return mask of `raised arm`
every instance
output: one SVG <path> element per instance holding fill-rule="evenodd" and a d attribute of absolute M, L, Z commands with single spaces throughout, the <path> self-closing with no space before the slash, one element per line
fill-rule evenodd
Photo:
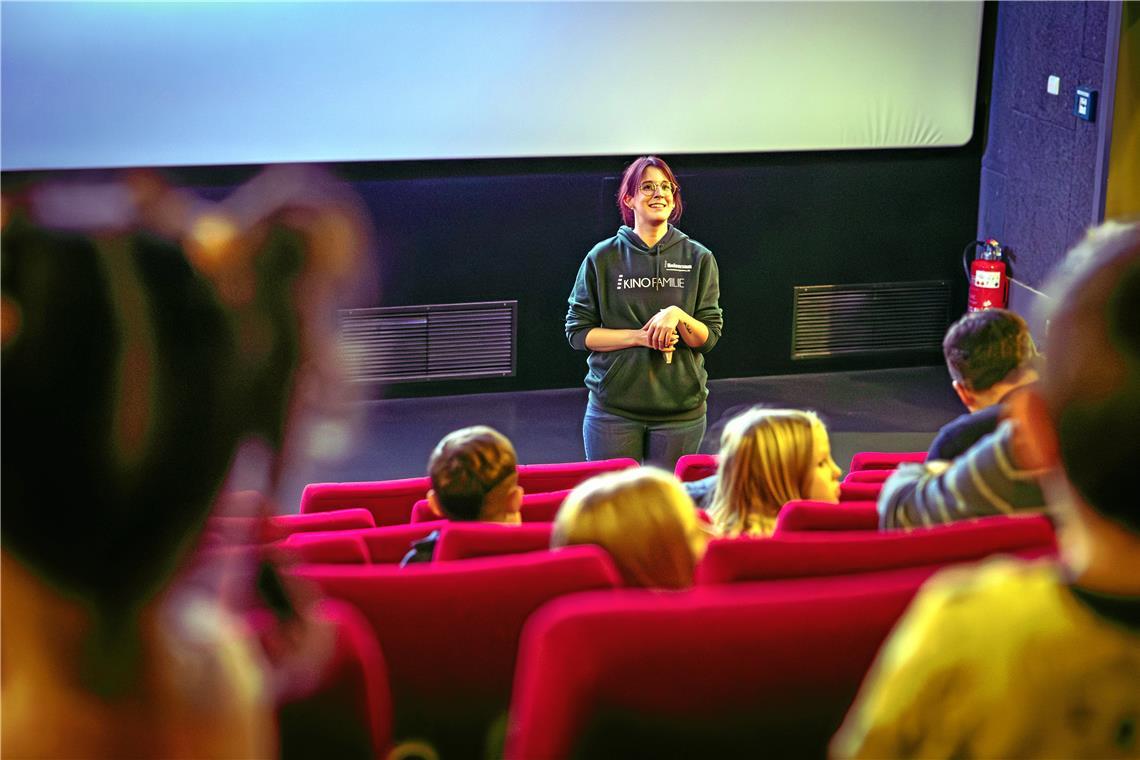
<path fill-rule="evenodd" d="M 878 500 L 881 528 L 905 528 L 948 523 L 968 518 L 1013 513 L 1020 510 L 1043 508 L 1044 500 L 1037 479 L 1041 471 L 1019 468 L 1013 453 L 1013 423 L 1008 421 L 1001 424 L 995 432 L 981 439 L 964 454 L 951 463 L 941 461 L 901 465 L 884 484 Z"/>

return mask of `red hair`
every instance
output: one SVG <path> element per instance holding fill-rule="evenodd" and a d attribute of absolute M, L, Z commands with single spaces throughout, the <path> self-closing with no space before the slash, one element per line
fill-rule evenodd
<path fill-rule="evenodd" d="M 674 223 L 681 217 L 683 205 L 681 196 L 680 187 L 673 172 L 664 160 L 655 156 L 643 156 L 633 161 L 627 168 L 622 177 L 617 197 L 617 203 L 620 210 L 625 224 L 632 227 L 634 223 L 634 213 L 624 202 L 625 196 L 636 197 L 639 192 L 638 186 L 646 169 L 650 167 L 655 167 L 662 171 L 675 188 L 673 195 L 674 208 L 669 218 L 669 222 Z"/>

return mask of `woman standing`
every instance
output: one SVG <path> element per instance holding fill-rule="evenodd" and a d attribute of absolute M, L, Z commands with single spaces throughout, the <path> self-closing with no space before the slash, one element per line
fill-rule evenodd
<path fill-rule="evenodd" d="M 704 435 L 707 391 L 703 354 L 713 349 L 722 331 L 718 268 L 711 252 L 672 225 L 682 214 L 681 190 L 670 167 L 660 158 L 649 156 L 636 159 L 624 172 L 617 199 L 625 223 L 614 236 L 595 245 L 582 263 L 571 295 L 564 329 L 573 348 L 589 351 L 586 385 L 591 392 L 582 427 L 587 460 L 630 457 L 672 470 L 679 455 L 696 452 Z"/>

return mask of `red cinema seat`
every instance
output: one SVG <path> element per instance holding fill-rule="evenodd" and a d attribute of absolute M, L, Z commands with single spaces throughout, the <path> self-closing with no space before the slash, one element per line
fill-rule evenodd
<path fill-rule="evenodd" d="M 550 492 L 524 493 L 520 514 L 523 522 L 552 522 L 570 489 Z M 415 503 L 412 511 L 411 522 L 415 523 L 441 519 L 431 508 L 427 500 L 423 499 Z"/>
<path fill-rule="evenodd" d="M 847 502 L 854 502 L 877 501 L 880 492 L 883 486 L 883 482 L 848 482 L 844 481 L 840 485 L 839 501 L 842 503 Z"/>
<path fill-rule="evenodd" d="M 703 585 L 803 577 L 854 574 L 909 567 L 933 567 L 981 559 L 995 553 L 1005 553 L 1028 557 L 1051 556 L 1057 554 L 1053 527 L 1043 515 L 1017 517 L 999 516 L 906 531 L 835 533 L 812 532 L 784 533 L 777 537 L 724 539 L 712 541 L 696 572 L 696 584 Z"/>
<path fill-rule="evenodd" d="M 438 520 L 411 524 L 379 527 L 366 531 L 361 531 L 361 537 L 368 549 L 372 564 L 398 564 L 411 548 L 412 543 L 425 537 L 433 531 L 443 528 L 449 522 L 442 520 Z"/>
<path fill-rule="evenodd" d="M 620 579 L 607 553 L 594 546 L 577 546 L 553 552 L 539 552 L 448 563 L 432 563 L 408 567 L 328 565 L 295 566 L 290 572 L 319 586 L 327 595 L 352 603 L 372 622 L 389 666 L 391 687 L 396 713 L 396 738 L 423 737 L 436 747 L 442 757 L 479 755 L 488 726 L 507 707 L 520 631 L 527 617 L 546 601 L 575 591 L 614 588 Z"/>
<path fill-rule="evenodd" d="M 409 523 L 414 505 L 425 497 L 431 487 L 430 478 L 426 477 L 378 481 L 308 484 L 302 493 L 300 510 L 302 514 L 357 507 L 367 509 L 373 513 L 375 526 Z M 637 461 L 629 458 L 619 458 L 599 461 L 550 464 L 518 465 L 519 484 L 528 494 L 570 490 L 579 483 L 597 474 L 637 466 Z"/>
<path fill-rule="evenodd" d="M 552 523 L 531 523 L 520 525 L 506 525 L 489 523 L 451 522 L 443 529 L 435 550 L 434 561 L 460 560 L 544 550 L 549 548 Z"/>
<path fill-rule="evenodd" d="M 920 463 L 926 460 L 926 452 L 859 452 L 854 455 L 849 468 L 849 472 L 872 469 L 893 469 L 902 463 L 913 462 Z"/>
<path fill-rule="evenodd" d="M 843 478 L 843 483 L 884 483 L 893 473 L 895 469 L 876 469 L 858 470 L 850 472 Z"/>
<path fill-rule="evenodd" d="M 352 508 L 311 514 L 301 514 L 279 515 L 268 518 L 263 528 L 263 540 L 267 542 L 277 541 L 295 533 L 304 532 L 358 529 L 375 527 L 372 513 L 365 509 Z"/>
<path fill-rule="evenodd" d="M 411 548 L 411 544 L 449 523 L 438 520 L 433 522 L 379 527 L 355 530 L 318 532 L 292 535 L 275 546 L 292 553 L 295 560 L 305 564 L 390 564 L 399 563 Z"/>
<path fill-rule="evenodd" d="M 677 478 L 683 482 L 689 482 L 703 479 L 716 474 L 719 466 L 719 455 L 709 454 L 687 454 L 680 456 L 676 464 L 674 472 Z"/>
<path fill-rule="evenodd" d="M 631 458 L 617 458 L 583 462 L 518 465 L 518 483 L 526 493 L 534 493 L 569 490 L 585 480 L 602 473 L 637 467 L 639 463 Z"/>
<path fill-rule="evenodd" d="M 410 523 L 415 524 L 433 521 L 447 522 L 447 519 L 440 516 L 432 509 L 427 499 L 425 498 L 417 501 L 413 506 L 410 518 Z"/>
<path fill-rule="evenodd" d="M 350 605 L 337 600 L 325 599 L 318 602 L 307 615 L 306 628 L 309 635 L 318 637 L 323 646 L 297 651 L 296 634 L 288 629 L 294 622 L 281 620 L 267 610 L 257 610 L 247 616 L 248 623 L 259 637 L 271 666 L 283 676 L 275 693 L 281 757 L 385 757 L 391 745 L 392 709 L 387 666 L 372 628 L 362 614 Z M 298 672 L 297 656 L 304 657 L 303 678 L 289 677 L 290 672 Z"/>
<path fill-rule="evenodd" d="M 430 487 L 430 480 L 426 477 L 380 481 L 308 484 L 301 496 L 300 513 L 305 514 L 348 508 L 363 508 L 371 511 L 376 526 L 403 524 L 409 522 L 412 508 L 416 501 L 425 497 Z"/>
<path fill-rule="evenodd" d="M 540 493 L 524 494 L 523 501 L 520 511 L 521 518 L 524 523 L 545 523 L 553 521 L 566 498 L 573 489 L 569 489 Z"/>
<path fill-rule="evenodd" d="M 787 532 L 812 531 L 833 531 L 878 530 L 879 516 L 874 502 L 849 502 L 838 505 L 824 502 L 801 500 L 795 500 L 784 505 L 778 514 L 773 535 L 780 535 Z"/>
<path fill-rule="evenodd" d="M 367 564 L 371 561 L 368 547 L 357 531 L 334 531 L 329 532 L 293 534 L 277 544 L 288 556 L 301 563 L 310 564 Z"/>
<path fill-rule="evenodd" d="M 540 609 L 526 625 L 521 643 L 505 753 L 507 760 L 586 758 L 698 758 L 825 757 L 829 740 L 838 727 L 878 649 L 922 581 L 923 575 L 907 571 L 848 578 L 808 579 L 664 594 L 632 589 L 560 598 Z"/>

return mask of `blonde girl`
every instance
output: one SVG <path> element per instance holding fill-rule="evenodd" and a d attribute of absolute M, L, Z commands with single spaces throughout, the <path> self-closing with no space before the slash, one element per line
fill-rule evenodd
<path fill-rule="evenodd" d="M 677 479 L 671 474 L 653 467 L 643 467 L 597 476 L 576 487 L 567 498 L 555 520 L 551 543 L 552 547 L 582 544 L 598 544 L 611 555 L 626 584 L 632 586 L 680 589 L 692 586 L 694 568 L 706 548 L 708 536 L 699 519 L 694 504 Z"/>
<path fill-rule="evenodd" d="M 832 458 L 826 429 L 815 413 L 796 410 L 752 409 L 732 419 L 725 427 L 721 440 L 719 475 L 709 512 L 718 531 L 725 537 L 768 535 L 772 533 L 779 510 L 789 501 L 799 498 L 838 503 L 840 470 Z"/>

